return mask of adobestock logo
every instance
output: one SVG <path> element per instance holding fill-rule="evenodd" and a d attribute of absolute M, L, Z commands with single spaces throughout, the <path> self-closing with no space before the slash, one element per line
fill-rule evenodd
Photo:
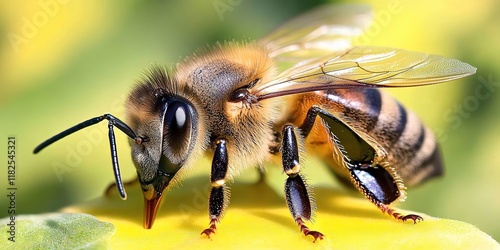
<path fill-rule="evenodd" d="M 56 176 L 59 182 L 63 182 L 63 175 L 67 173 L 71 173 L 76 167 L 80 165 L 83 160 L 83 157 L 90 156 L 96 146 L 100 145 L 103 139 L 105 131 L 104 131 L 96 127 L 89 130 L 84 130 L 78 132 L 82 133 L 87 139 L 82 140 L 75 145 L 65 147 L 66 155 L 63 163 L 58 161 L 52 161 L 51 165 Z"/>
<path fill-rule="evenodd" d="M 470 118 L 472 113 L 478 110 L 482 102 L 492 97 L 494 92 L 500 87 L 500 81 L 494 81 L 492 74 L 489 74 L 487 78 L 481 75 L 476 78 L 480 81 L 479 82 L 471 93 L 471 94 L 463 98 L 461 102 L 454 105 L 449 109 L 443 113 L 443 118 L 446 123 L 450 125 L 450 130 L 455 130 L 459 129 L 462 125 L 464 120 Z M 438 139 L 441 143 L 447 140 L 447 135 L 445 130 L 441 129 L 435 129 L 436 134 Z"/>
<path fill-rule="evenodd" d="M 206 211 L 208 208 L 208 204 L 207 202 L 209 199 L 210 192 L 212 187 L 210 183 L 208 183 L 202 188 L 203 187 L 198 187 L 192 188 L 193 195 L 191 204 L 189 204 L 183 203 L 178 205 L 178 208 L 181 213 L 185 218 L 189 218 L 189 216 L 197 213 L 201 211 Z"/>
<path fill-rule="evenodd" d="M 393 22 L 393 17 L 401 13 L 404 7 L 401 1 L 397 0 L 392 1 L 388 2 L 385 8 L 378 10 L 374 13 L 374 18 L 371 24 L 363 31 L 362 35 L 358 36 L 354 39 L 354 43 L 358 46 L 362 46 L 369 45 L 374 37 L 379 36 L 383 29 L 389 26 Z"/>
<path fill-rule="evenodd" d="M 109 154 L 109 145 L 107 148 L 104 144 L 109 143 L 107 133 L 108 135 L 108 127 L 104 124 L 100 124 L 95 126 L 88 127 L 77 132 L 83 134 L 86 138 L 73 145 L 69 145 L 65 147 L 66 153 L 64 159 L 59 159 L 55 160 L 50 164 L 59 182 L 64 181 L 64 175 L 72 172 L 81 165 L 85 157 L 92 157 L 93 149 L 102 150 L 106 150 Z M 110 103 L 111 108 L 109 113 L 123 113 L 124 108 L 123 104 L 128 95 L 124 94 L 119 97 Z M 103 165 L 109 164 L 111 167 L 111 162 L 103 161 Z M 121 138 L 117 140 L 123 140 Z"/>
<path fill-rule="evenodd" d="M 224 20 L 224 16 L 226 12 L 230 12 L 234 11 L 235 7 L 239 5 L 244 1 L 242 0 L 215 0 L 213 3 L 214 8 L 217 13 L 221 22 L 222 21 Z"/>
<path fill-rule="evenodd" d="M 30 40 L 37 36 L 41 29 L 45 28 L 49 23 L 51 18 L 55 17 L 59 12 L 62 6 L 67 4 L 71 0 L 39 0 L 38 3 L 39 9 L 29 18 L 25 17 L 21 18 L 22 25 L 19 32 L 10 32 L 6 35 L 12 47 L 16 53 L 18 53 L 22 45 L 28 44 Z"/>

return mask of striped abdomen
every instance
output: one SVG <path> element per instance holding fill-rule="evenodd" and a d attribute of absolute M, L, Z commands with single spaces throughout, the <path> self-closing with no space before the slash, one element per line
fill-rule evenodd
<path fill-rule="evenodd" d="M 299 101 L 300 105 L 298 114 L 306 113 L 311 106 L 315 105 L 327 110 L 334 116 L 345 123 L 355 132 L 365 139 L 370 141 L 369 137 L 382 149 L 387 152 L 387 158 L 383 160 L 388 162 L 390 166 L 394 168 L 406 185 L 410 186 L 421 182 L 430 177 L 440 175 L 442 171 L 439 149 L 432 131 L 423 125 L 414 113 L 406 109 L 390 95 L 377 89 L 353 89 L 349 90 L 335 90 L 324 92 L 316 92 L 302 96 Z M 311 133 L 306 140 L 308 151 L 317 154 L 325 160 L 337 174 L 348 179 L 348 172 L 330 157 L 334 151 L 332 144 L 328 140 L 324 127 L 318 118 Z M 300 115 L 293 120 L 300 125 Z"/>

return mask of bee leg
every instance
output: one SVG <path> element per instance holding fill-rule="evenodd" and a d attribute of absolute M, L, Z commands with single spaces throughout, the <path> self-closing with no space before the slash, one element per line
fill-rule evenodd
<path fill-rule="evenodd" d="M 314 200 L 311 187 L 309 188 L 304 179 L 299 173 L 301 166 L 299 160 L 299 149 L 297 141 L 296 131 L 292 125 L 285 125 L 283 128 L 282 153 L 282 160 L 284 171 L 288 176 L 285 185 L 285 189 L 286 201 L 290 211 L 295 221 L 299 226 L 301 231 L 305 236 L 310 235 L 314 237 L 314 242 L 318 239 L 323 239 L 324 235 L 317 231 L 312 231 L 304 224 L 304 220 L 311 220 L 312 213 L 315 208 Z"/>
<path fill-rule="evenodd" d="M 403 215 L 394 211 L 394 210 L 389 207 L 389 204 L 396 200 L 401 195 L 399 187 L 397 183 L 387 170 L 378 164 L 374 165 L 364 164 L 357 164 L 350 168 L 349 171 L 353 182 L 360 192 L 364 194 L 367 198 L 384 212 L 401 221 L 411 220 L 415 223 L 424 219 L 421 216 L 413 214 Z"/>
<path fill-rule="evenodd" d="M 114 183 L 109 184 L 107 188 L 105 189 L 104 193 L 106 197 L 111 198 L 113 190 L 116 190 L 116 186 L 117 186 L 116 182 L 112 182 Z M 136 177 L 132 179 L 123 183 L 124 188 L 125 187 L 128 187 L 136 184 L 137 182 L 138 184 L 138 178 Z"/>
<path fill-rule="evenodd" d="M 408 215 L 402 215 L 389 208 L 389 204 L 396 200 L 402 195 L 401 191 L 403 187 L 399 184 L 400 182 L 383 167 L 377 164 L 371 163 L 375 160 L 376 152 L 373 147 L 347 125 L 326 110 L 316 106 L 312 106 L 308 111 L 303 123 L 300 128 L 303 137 L 307 137 L 311 130 L 318 116 L 320 117 L 331 134 L 333 143 L 342 142 L 337 147 L 342 146 L 343 150 L 339 150 L 344 156 L 344 160 L 348 162 L 351 181 L 360 192 L 384 212 L 399 220 L 405 221 L 410 219 L 416 222 L 424 219 L 420 216 L 412 214 Z"/>
<path fill-rule="evenodd" d="M 210 192 L 209 201 L 209 212 L 210 224 L 209 228 L 203 230 L 201 234 L 205 234 L 209 239 L 211 234 L 215 234 L 216 228 L 216 224 L 218 224 L 220 219 L 225 211 L 229 203 L 230 194 L 228 189 L 225 184 L 225 180 L 228 167 L 228 158 L 226 144 L 226 139 L 218 139 L 216 143 L 216 148 L 214 156 L 212 163 L 211 174 L 211 182 L 212 188 Z"/>

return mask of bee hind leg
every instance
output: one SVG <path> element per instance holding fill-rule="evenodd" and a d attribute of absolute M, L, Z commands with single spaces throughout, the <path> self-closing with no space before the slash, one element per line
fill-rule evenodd
<path fill-rule="evenodd" d="M 317 231 L 312 231 L 304 224 L 304 220 L 311 220 L 312 214 L 315 207 L 312 190 L 306 183 L 304 179 L 300 174 L 299 152 L 295 128 L 291 125 L 285 125 L 283 129 L 282 156 L 282 160 L 284 171 L 288 176 L 285 185 L 285 189 L 286 201 L 290 211 L 295 221 L 298 225 L 301 231 L 305 236 L 310 235 L 314 237 L 314 242 L 318 239 L 323 239 L 324 235 Z"/>
<path fill-rule="evenodd" d="M 397 199 L 401 196 L 400 188 L 397 183 L 387 170 L 378 164 L 373 165 L 365 164 L 357 164 L 352 167 L 349 170 L 351 176 L 351 180 L 361 193 L 379 208 L 383 212 L 388 214 L 398 220 L 403 221 L 411 220 L 415 223 L 424 219 L 421 216 L 413 214 L 403 215 L 390 208 L 388 205 Z"/>
<path fill-rule="evenodd" d="M 211 172 L 211 182 L 212 188 L 210 192 L 209 201 L 209 216 L 210 220 L 209 227 L 201 232 L 202 236 L 204 233 L 209 239 L 211 234 L 215 234 L 217 226 L 227 207 L 229 203 L 230 193 L 225 183 L 228 166 L 228 158 L 226 144 L 226 140 L 221 138 L 217 140 L 216 145 L 217 145 L 212 163 Z"/>
<path fill-rule="evenodd" d="M 378 206 L 383 212 L 388 214 L 398 220 L 403 221 L 412 220 L 414 224 L 415 224 L 420 221 L 423 221 L 423 218 L 421 216 L 414 214 L 410 214 L 404 215 L 396 212 L 387 205 L 383 204 L 382 204 Z"/>
<path fill-rule="evenodd" d="M 344 159 L 347 163 L 351 181 L 358 190 L 367 198 L 384 212 L 401 221 L 412 220 L 416 223 L 417 221 L 424 220 L 420 216 L 411 214 L 409 215 L 401 215 L 389 207 L 389 204 L 401 197 L 403 187 L 395 176 L 391 175 L 388 170 L 374 162 L 375 162 L 376 151 L 364 138 L 360 136 L 350 127 L 330 113 L 321 107 L 313 106 L 308 111 L 303 123 L 300 127 L 302 136 L 307 137 L 312 129 L 318 115 L 324 124 L 328 129 L 332 137 L 334 143 L 340 140 L 343 150 L 339 151 L 344 155 Z M 335 146 L 339 148 L 340 144 Z"/>

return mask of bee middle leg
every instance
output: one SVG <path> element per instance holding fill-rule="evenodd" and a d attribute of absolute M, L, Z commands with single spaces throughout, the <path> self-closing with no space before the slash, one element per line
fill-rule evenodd
<path fill-rule="evenodd" d="M 318 239 L 323 239 L 324 235 L 317 231 L 312 231 L 304 224 L 304 220 L 311 220 L 312 213 L 315 208 L 313 201 L 312 192 L 308 187 L 304 179 L 300 174 L 299 150 L 296 133 L 297 129 L 291 125 L 286 125 L 283 127 L 282 152 L 282 160 L 284 171 L 288 176 L 285 185 L 285 190 L 286 200 L 290 211 L 295 221 L 299 226 L 301 231 L 305 236 L 310 235 L 314 237 L 314 242 Z"/>
<path fill-rule="evenodd" d="M 217 140 L 216 145 L 217 145 L 212 163 L 211 172 L 211 182 L 212 188 L 210 192 L 209 201 L 209 212 L 210 224 L 209 228 L 203 230 L 201 234 L 205 234 L 209 239 L 211 234 L 215 234 L 216 226 L 226 210 L 229 203 L 230 193 L 225 183 L 226 176 L 228 167 L 228 158 L 226 144 L 226 140 L 222 138 Z"/>

